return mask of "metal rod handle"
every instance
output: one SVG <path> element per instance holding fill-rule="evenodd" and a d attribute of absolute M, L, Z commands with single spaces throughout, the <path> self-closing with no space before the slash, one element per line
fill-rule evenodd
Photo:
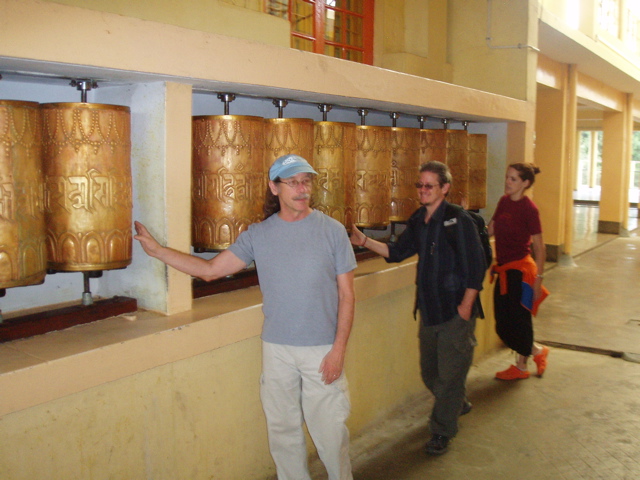
<path fill-rule="evenodd" d="M 366 109 L 358 109 L 357 112 L 358 114 L 361 118 L 361 125 L 366 125 L 366 123 L 365 118 L 368 113 L 368 110 Z"/>
<path fill-rule="evenodd" d="M 288 105 L 288 101 L 283 99 L 274 99 L 272 103 L 278 108 L 278 118 L 283 118 L 283 109 Z"/>
<path fill-rule="evenodd" d="M 224 115 L 229 115 L 229 103 L 233 101 L 236 97 L 235 94 L 231 93 L 218 93 L 217 98 L 224 102 Z"/>

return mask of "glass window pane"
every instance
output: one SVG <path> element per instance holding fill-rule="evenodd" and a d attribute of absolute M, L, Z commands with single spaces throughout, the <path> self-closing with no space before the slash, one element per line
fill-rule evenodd
<path fill-rule="evenodd" d="M 292 48 L 293 48 L 305 51 L 314 52 L 314 42 L 308 39 L 297 37 L 292 37 Z"/>
<path fill-rule="evenodd" d="M 344 43 L 348 45 L 359 47 L 361 48 L 363 45 L 363 23 L 361 18 L 350 15 L 346 15 L 346 22 L 345 35 Z"/>
<path fill-rule="evenodd" d="M 637 6 L 638 15 L 635 11 L 629 8 L 627 18 L 627 25 L 626 44 L 634 53 L 639 54 L 640 50 L 640 5 Z"/>
<path fill-rule="evenodd" d="M 591 136 L 591 132 L 585 131 L 580 132 L 578 170 L 579 168 L 578 183 L 579 186 L 589 186 L 590 171 L 591 163 L 590 164 Z"/>
<path fill-rule="evenodd" d="M 361 51 L 346 49 L 345 54 L 346 54 L 344 58 L 348 59 L 349 60 L 361 63 L 364 61 L 363 54 Z"/>
<path fill-rule="evenodd" d="M 291 27 L 292 31 L 313 36 L 314 34 L 314 5 L 302 0 L 293 0 L 291 7 Z"/>
<path fill-rule="evenodd" d="M 288 16 L 288 10 L 289 0 L 267 0 L 266 12 L 271 15 L 286 19 Z"/>
<path fill-rule="evenodd" d="M 598 22 L 601 28 L 613 36 L 618 38 L 619 32 L 619 9 L 618 0 L 600 0 L 598 15 Z"/>
<path fill-rule="evenodd" d="M 331 45 L 325 45 L 325 55 L 330 56 L 332 56 L 336 58 L 342 58 L 342 48 L 337 46 Z"/>
<path fill-rule="evenodd" d="M 325 12 L 325 40 L 332 41 L 341 42 L 340 33 L 340 14 L 328 8 Z"/>
<path fill-rule="evenodd" d="M 332 3 L 338 8 L 352 12 L 362 14 L 364 9 L 363 6 L 364 0 L 337 0 L 330 2 L 330 0 L 326 0 L 327 4 Z"/>

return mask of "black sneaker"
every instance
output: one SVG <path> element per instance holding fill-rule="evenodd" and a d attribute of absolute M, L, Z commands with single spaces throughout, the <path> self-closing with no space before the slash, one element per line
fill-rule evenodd
<path fill-rule="evenodd" d="M 427 443 L 424 448 L 426 453 L 432 455 L 440 455 L 446 453 L 448 450 L 449 438 L 442 435 L 434 434 L 431 439 Z"/>
<path fill-rule="evenodd" d="M 460 416 L 468 414 L 472 409 L 473 407 L 472 403 L 465 399 L 463 403 L 462 409 L 460 415 Z"/>

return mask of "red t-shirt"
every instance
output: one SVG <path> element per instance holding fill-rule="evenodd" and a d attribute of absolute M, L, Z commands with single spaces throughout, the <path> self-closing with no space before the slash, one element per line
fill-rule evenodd
<path fill-rule="evenodd" d="M 529 197 L 525 196 L 517 201 L 512 201 L 508 195 L 504 195 L 499 201 L 493 216 L 496 253 L 497 261 L 499 265 L 524 258 L 531 253 L 531 237 L 542 232 L 538 208 Z"/>

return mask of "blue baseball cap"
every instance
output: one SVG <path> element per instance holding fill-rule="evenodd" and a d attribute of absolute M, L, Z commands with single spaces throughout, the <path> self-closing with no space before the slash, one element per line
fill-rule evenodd
<path fill-rule="evenodd" d="M 276 159 L 269 170 L 269 179 L 272 181 L 278 178 L 288 178 L 300 173 L 305 173 L 318 174 L 303 157 L 295 154 L 287 154 Z"/>

